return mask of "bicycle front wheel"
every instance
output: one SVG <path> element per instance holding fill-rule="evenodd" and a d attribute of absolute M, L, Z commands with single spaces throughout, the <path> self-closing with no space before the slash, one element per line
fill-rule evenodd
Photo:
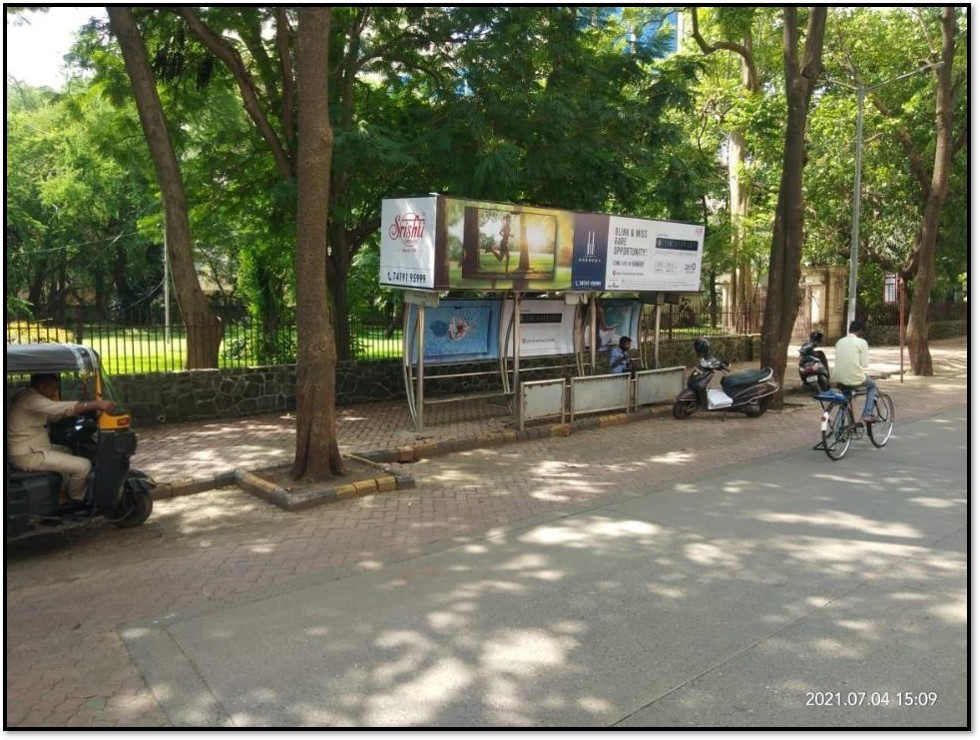
<path fill-rule="evenodd" d="M 891 398 L 887 394 L 879 393 L 875 400 L 873 413 L 877 421 L 867 424 L 868 434 L 870 440 L 875 447 L 883 447 L 891 437 L 894 425 L 894 406 Z"/>
<path fill-rule="evenodd" d="M 847 407 L 841 404 L 831 415 L 827 428 L 822 431 L 823 448 L 829 458 L 836 461 L 843 458 L 849 448 L 851 440 Z"/>

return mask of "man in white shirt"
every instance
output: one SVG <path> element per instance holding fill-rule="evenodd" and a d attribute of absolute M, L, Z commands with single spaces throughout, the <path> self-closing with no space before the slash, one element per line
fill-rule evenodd
<path fill-rule="evenodd" d="M 849 326 L 849 333 L 836 342 L 833 376 L 834 381 L 841 385 L 853 387 L 864 387 L 867 393 L 862 418 L 866 422 L 875 422 L 873 411 L 877 388 L 873 378 L 865 373 L 869 363 L 869 349 L 867 341 L 861 336 L 865 329 L 864 323 L 855 319 Z"/>

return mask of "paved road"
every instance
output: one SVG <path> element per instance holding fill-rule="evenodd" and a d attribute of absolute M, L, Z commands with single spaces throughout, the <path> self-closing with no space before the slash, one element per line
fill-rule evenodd
<path fill-rule="evenodd" d="M 172 722 L 185 726 L 486 727 L 965 727 L 967 723 L 966 484 L 966 415 L 961 409 L 908 425 L 887 451 L 859 448 L 846 464 L 834 464 L 804 448 L 667 486 L 628 480 L 619 493 L 560 515 L 510 527 L 437 551 L 373 565 L 167 614 L 124 626 L 122 636 Z"/>
<path fill-rule="evenodd" d="M 811 450 L 817 427 L 812 405 L 767 415 L 760 420 L 710 415 L 677 422 L 666 418 L 421 461 L 411 468 L 419 487 L 289 514 L 232 488 L 157 503 L 153 518 L 138 530 L 95 529 L 6 548 L 7 726 L 175 726 L 186 722 L 305 723 L 372 724 L 458 720 L 506 724 L 565 724 L 554 707 L 577 707 L 568 715 L 592 725 L 638 722 L 683 724 L 670 702 L 718 677 L 740 655 L 747 661 L 799 629 L 826 625 L 829 635 L 794 641 L 797 649 L 827 647 L 830 656 L 890 645 L 896 656 L 905 644 L 932 655 L 932 626 L 947 628 L 945 675 L 920 688 L 944 693 L 933 713 L 897 713 L 904 723 L 958 721 L 963 673 L 965 610 L 965 377 L 884 381 L 899 407 L 898 436 L 882 451 L 861 442 L 838 464 Z M 341 705 L 311 697 L 254 661 L 243 669 L 255 708 L 237 707 L 227 676 L 210 673 L 206 655 L 193 644 L 195 626 L 213 627 L 230 614 L 243 630 L 229 638 L 207 631 L 216 652 L 233 643 L 239 661 L 249 661 L 247 646 L 278 645 L 295 658 L 298 644 L 338 651 L 346 672 L 323 662 L 321 680 L 339 673 L 351 682 Z M 895 494 L 869 482 L 851 495 L 830 496 L 812 525 L 814 501 L 798 493 L 799 480 L 826 488 L 846 471 L 865 470 L 883 463 Z M 908 620 L 883 625 L 878 614 L 832 614 L 856 596 L 870 609 L 888 594 L 905 593 Z M 669 692 L 660 677 L 627 694 L 624 686 L 605 687 L 614 656 L 626 655 L 634 664 L 624 676 L 663 675 L 678 684 Z M 166 647 L 183 641 L 208 690 L 195 692 L 184 667 L 168 662 Z M 752 628 L 758 648 L 711 638 L 709 622 L 718 636 L 723 625 Z M 869 692 L 897 691 L 899 682 L 856 672 L 847 685 Z M 762 715 L 733 710 L 722 724 L 738 725 L 737 718 L 784 717 L 786 702 L 774 707 L 755 696 Z M 910 465 L 930 439 L 948 440 L 936 453 L 943 467 Z M 445 685 L 458 686 L 451 700 L 399 701 L 400 691 L 443 692 Z M 258 640 L 249 612 L 267 607 L 280 617 Z M 774 488 L 756 476 L 787 462 L 796 468 Z M 665 624 L 646 646 L 621 641 L 661 620 Z M 765 573 L 784 563 L 801 569 L 767 584 Z M 852 721 L 853 713 L 818 712 L 820 722 Z M 784 681 L 782 698 L 792 703 L 804 689 Z M 686 650 L 704 673 L 685 675 Z M 532 707 L 519 692 L 540 682 Z M 522 598 L 530 583 L 541 588 L 540 598 Z M 572 616 L 566 623 L 553 614 L 560 606 Z M 696 716 L 706 726 L 718 707 Z M 757 515 L 745 519 L 743 503 L 752 503 Z M 887 591 L 892 577 L 908 591 Z M 471 627 L 475 644 L 458 643 Z M 651 652 L 665 643 L 685 650 Z M 184 702 L 169 698 L 191 686 Z M 299 662 L 309 679 L 317 667 Z M 398 714 L 416 703 L 420 714 Z M 539 655 L 526 666 L 521 655 Z"/>

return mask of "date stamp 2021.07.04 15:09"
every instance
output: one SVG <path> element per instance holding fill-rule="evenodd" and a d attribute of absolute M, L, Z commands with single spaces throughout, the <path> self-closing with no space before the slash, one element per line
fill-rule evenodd
<path fill-rule="evenodd" d="M 805 706 L 820 707 L 889 707 L 910 708 L 931 707 L 936 705 L 938 701 L 938 693 L 933 691 L 808 691 L 806 695 Z"/>

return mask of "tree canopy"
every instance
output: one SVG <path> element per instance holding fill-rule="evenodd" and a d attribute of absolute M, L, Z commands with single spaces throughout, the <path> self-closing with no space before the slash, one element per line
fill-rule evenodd
<path fill-rule="evenodd" d="M 748 287 L 767 285 L 770 243 L 782 169 L 786 109 L 780 12 L 774 8 L 700 8 L 699 33 L 715 50 L 708 55 L 688 36 L 671 52 L 672 30 L 692 12 L 652 7 L 465 6 L 433 7 L 359 6 L 333 9 L 326 76 L 334 137 L 327 238 L 328 284 L 341 360 L 349 347 L 348 314 L 386 304 L 375 278 L 380 200 L 393 195 L 426 192 L 707 223 L 705 287 L 710 294 L 716 277 L 743 264 Z M 216 291 L 217 311 L 228 318 L 248 314 L 271 330 L 296 308 L 296 160 L 299 143 L 296 59 L 297 11 L 279 6 L 136 7 L 134 11 L 184 184 L 195 270 Z M 7 313 L 61 319 L 76 305 L 105 318 L 133 307 L 160 307 L 164 221 L 151 158 L 142 138 L 131 86 L 117 40 L 105 24 L 81 28 L 71 58 L 84 74 L 59 91 L 31 89 L 7 79 Z M 807 123 L 801 259 L 805 266 L 848 263 L 857 84 L 874 85 L 941 60 L 941 8 L 829 8 L 823 74 L 814 91 Z M 881 300 L 883 274 L 910 266 L 930 192 L 936 143 L 936 74 L 927 72 L 891 82 L 869 92 L 864 114 L 859 307 L 871 312 Z M 933 299 L 964 296 L 968 261 L 966 14 L 957 9 L 950 65 L 952 123 L 948 194 L 938 214 Z M 735 221 L 730 196 L 737 180 L 748 204 Z M 731 167 L 735 131 L 740 137 L 738 167 Z M 10 6 L 7 15 L 36 11 Z"/>

